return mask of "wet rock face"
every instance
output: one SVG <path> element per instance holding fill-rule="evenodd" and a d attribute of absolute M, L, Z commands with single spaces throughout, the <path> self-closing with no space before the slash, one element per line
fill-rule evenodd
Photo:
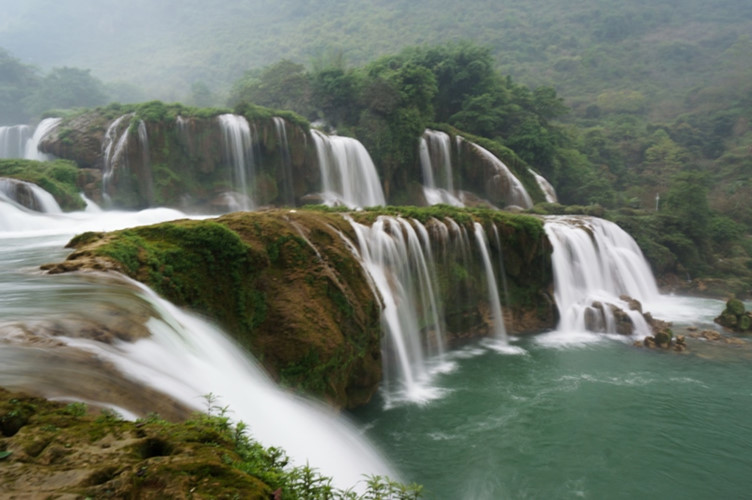
<path fill-rule="evenodd" d="M 38 147 L 40 151 L 61 158 L 73 160 L 82 168 L 89 168 L 102 169 L 102 143 L 109 120 L 105 115 L 93 112 L 80 115 L 55 128 L 43 138 Z"/>
<path fill-rule="evenodd" d="M 633 321 L 629 314 L 615 304 L 607 303 L 603 303 L 599 301 L 594 301 L 585 313 L 585 323 L 588 331 L 597 332 L 608 332 L 609 319 L 612 321 L 617 333 L 628 336 L 634 333 L 635 326 Z M 639 304 L 636 300 L 632 299 L 633 300 Z"/>

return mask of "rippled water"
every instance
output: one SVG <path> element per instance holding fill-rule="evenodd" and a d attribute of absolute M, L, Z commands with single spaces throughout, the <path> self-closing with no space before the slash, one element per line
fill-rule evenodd
<path fill-rule="evenodd" d="M 689 338 L 690 353 L 645 350 L 617 337 L 555 332 L 516 341 L 526 354 L 504 355 L 476 344 L 454 354 L 455 370 L 440 376 L 438 384 L 446 396 L 424 405 L 407 405 L 385 409 L 378 400 L 356 415 L 368 429 L 367 435 L 380 445 L 408 479 L 426 485 L 426 498 L 449 499 L 544 498 L 747 498 L 752 490 L 752 422 L 749 417 L 752 406 L 751 346 L 713 345 Z M 694 299 L 663 297 L 663 308 L 683 310 L 683 323 L 706 327 L 723 302 Z"/>

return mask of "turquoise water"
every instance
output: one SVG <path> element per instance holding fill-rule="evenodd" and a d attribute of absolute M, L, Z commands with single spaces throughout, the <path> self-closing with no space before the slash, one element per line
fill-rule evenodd
<path fill-rule="evenodd" d="M 588 336 L 566 344 L 566 334 L 555 333 L 516 341 L 527 354 L 506 356 L 473 344 L 453 353 L 455 370 L 440 376 L 436 383 L 445 393 L 443 397 L 424 405 L 405 405 L 385 410 L 380 400 L 354 415 L 367 429 L 367 435 L 381 447 L 406 480 L 423 484 L 428 499 L 567 498 L 748 498 L 752 493 L 752 429 L 752 376 L 749 344 L 714 346 L 689 338 L 690 354 L 638 349 L 629 342 L 607 337 Z"/>

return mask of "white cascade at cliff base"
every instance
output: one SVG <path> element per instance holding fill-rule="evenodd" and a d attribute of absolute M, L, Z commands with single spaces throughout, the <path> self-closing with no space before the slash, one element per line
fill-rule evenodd
<path fill-rule="evenodd" d="M 555 297 L 560 315 L 558 330 L 566 332 L 583 332 L 588 330 L 588 317 L 595 313 L 594 303 L 613 304 L 628 314 L 634 325 L 636 335 L 650 335 L 650 329 L 642 315 L 638 311 L 630 310 L 629 304 L 619 297 L 627 296 L 643 303 L 654 301 L 659 295 L 654 277 L 639 247 L 631 237 L 616 224 L 602 219 L 580 216 L 556 216 L 545 218 L 545 230 L 553 246 L 553 262 Z M 617 333 L 610 307 L 603 307 L 604 324 L 600 324 L 597 330 L 607 333 Z"/>

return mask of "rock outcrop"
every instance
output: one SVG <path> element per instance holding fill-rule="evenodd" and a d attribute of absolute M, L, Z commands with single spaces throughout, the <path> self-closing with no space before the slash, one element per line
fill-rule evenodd
<path fill-rule="evenodd" d="M 746 310 L 743 302 L 737 299 L 733 298 L 727 301 L 725 309 L 719 316 L 714 319 L 715 322 L 723 327 L 736 332 L 748 332 L 752 331 L 752 312 Z"/>
<path fill-rule="evenodd" d="M 64 262 L 45 266 L 51 273 L 88 269 L 118 271 L 143 282 L 175 304 L 187 306 L 216 320 L 259 359 L 277 381 L 326 399 L 334 406 L 351 408 L 366 403 L 376 391 L 382 378 L 381 301 L 351 245 L 357 241 L 352 224 L 340 214 L 306 210 L 278 210 L 255 212 L 238 212 L 210 220 L 184 220 L 108 233 L 84 233 L 69 244 L 77 249 Z M 472 217 L 467 211 L 455 210 L 454 216 L 471 230 L 475 221 L 495 225 L 500 237 L 490 246 L 494 262 L 502 262 L 509 295 L 504 306 L 506 325 L 511 333 L 530 333 L 552 328 L 557 320 L 552 299 L 551 247 L 543 233 L 541 221 L 533 217 L 504 214 L 497 211 L 474 211 Z M 488 294 L 480 261 L 457 256 L 463 249 L 442 248 L 443 242 L 435 238 L 432 242 L 437 261 L 438 298 L 444 306 L 443 328 L 451 339 L 488 335 Z M 425 218 L 431 235 L 438 209 L 412 209 L 412 216 Z M 375 212 L 354 212 L 349 215 L 362 223 L 374 222 Z"/>

